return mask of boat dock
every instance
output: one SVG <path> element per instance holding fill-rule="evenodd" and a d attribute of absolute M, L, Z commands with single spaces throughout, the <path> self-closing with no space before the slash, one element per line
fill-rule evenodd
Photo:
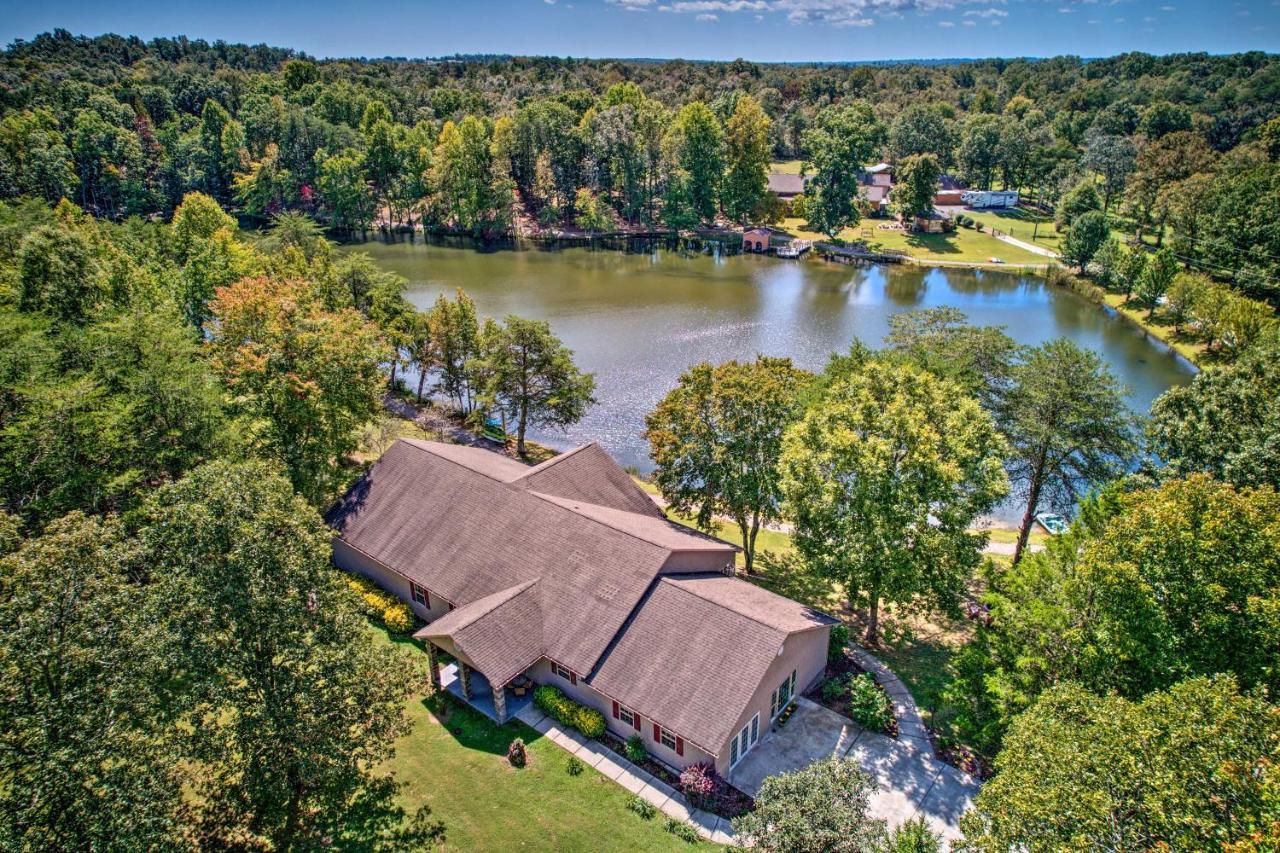
<path fill-rule="evenodd" d="M 776 256 L 782 258 L 800 258 L 813 247 L 812 241 L 797 240 L 778 247 L 775 251 Z"/>

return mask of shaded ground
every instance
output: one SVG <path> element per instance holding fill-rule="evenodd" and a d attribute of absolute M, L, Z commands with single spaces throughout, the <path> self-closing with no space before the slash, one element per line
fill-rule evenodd
<path fill-rule="evenodd" d="M 894 827 L 918 814 L 947 839 L 959 838 L 958 817 L 969 808 L 981 785 L 976 780 L 933 758 L 929 752 L 863 729 L 853 721 L 801 697 L 798 708 L 784 728 L 770 733 L 732 770 L 729 780 L 754 796 L 767 776 L 800 769 L 820 760 L 835 756 L 856 760 L 878 787 L 870 800 L 870 813 Z"/>

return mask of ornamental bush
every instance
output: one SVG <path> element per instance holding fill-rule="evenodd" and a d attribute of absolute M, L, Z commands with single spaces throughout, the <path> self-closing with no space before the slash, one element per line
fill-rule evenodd
<path fill-rule="evenodd" d="M 356 594 L 361 612 L 368 618 L 381 624 L 394 633 L 405 633 L 413 627 L 414 621 L 413 613 L 406 603 L 382 589 L 375 583 L 366 577 L 344 572 L 346 585 Z"/>
<path fill-rule="evenodd" d="M 714 799 L 720 786 L 720 779 L 713 766 L 707 763 L 700 763 L 687 766 L 680 772 L 679 783 L 680 789 L 695 807 L 706 808 L 710 801 Z"/>
<path fill-rule="evenodd" d="M 693 844 L 697 843 L 699 839 L 699 835 L 696 829 L 690 822 L 678 820 L 674 818 L 668 818 L 665 824 L 666 831 L 689 844 Z"/>
<path fill-rule="evenodd" d="M 648 755 L 643 736 L 636 734 L 629 737 L 626 742 L 625 749 L 627 758 L 634 763 L 638 764 L 645 760 Z"/>
<path fill-rule="evenodd" d="M 835 663 L 843 658 L 850 639 L 850 632 L 848 626 L 840 623 L 832 627 L 829 635 L 828 658 L 828 663 Z"/>
<path fill-rule="evenodd" d="M 519 768 L 525 767 L 527 763 L 527 752 L 525 744 L 521 738 L 516 738 L 510 743 L 507 754 L 508 760 L 512 766 Z"/>
<path fill-rule="evenodd" d="M 851 697 L 850 704 L 851 716 L 858 723 L 868 729 L 879 732 L 884 732 L 888 730 L 893 719 L 892 709 L 888 697 L 878 686 L 870 674 L 862 673 L 851 678 L 849 684 Z"/>
<path fill-rule="evenodd" d="M 656 813 L 656 807 L 648 801 L 638 796 L 634 796 L 627 802 L 627 808 L 635 813 L 645 820 L 648 820 L 654 817 Z"/>
<path fill-rule="evenodd" d="M 414 626 L 414 617 L 408 606 L 401 602 L 397 602 L 382 612 L 382 621 L 388 630 L 394 633 L 406 633 Z"/>
<path fill-rule="evenodd" d="M 605 718 L 600 712 L 570 699 L 556 687 L 549 685 L 541 685 L 534 690 L 533 698 L 536 705 L 562 725 L 573 727 L 589 738 L 597 738 L 603 735 L 605 730 Z"/>
<path fill-rule="evenodd" d="M 570 756 L 567 762 L 566 769 L 569 776 L 578 776 L 583 772 L 584 768 L 583 762 L 575 756 Z"/>

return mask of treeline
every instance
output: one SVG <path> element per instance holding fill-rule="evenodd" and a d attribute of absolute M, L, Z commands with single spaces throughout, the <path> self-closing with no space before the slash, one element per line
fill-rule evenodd
<path fill-rule="evenodd" d="M 336 254 L 313 220 L 288 212 L 251 240 L 209 196 L 191 193 L 177 207 L 171 225 L 131 218 L 120 224 L 93 218 L 66 200 L 51 209 L 42 201 L 0 204 L 0 691 L 0 849 L 425 849 L 444 836 L 428 809 L 406 815 L 396 800 L 402 784 L 375 770 L 406 730 L 405 702 L 427 682 L 408 659 L 373 640 L 357 594 L 331 564 L 331 532 L 319 515 L 356 475 L 362 430 L 381 413 L 390 375 L 412 359 L 433 392 L 459 395 L 479 416 L 500 409 L 518 426 L 567 423 L 581 416 L 594 385 L 544 324 L 513 317 L 479 324 L 465 296 L 421 314 L 404 297 L 405 280 L 380 271 L 365 254 Z"/>
<path fill-rule="evenodd" d="M 995 772 L 962 822 L 964 851 L 1158 849 L 1264 851 L 1280 842 L 1280 721 L 1274 703 L 1280 680 L 1280 423 L 1274 401 L 1280 386 L 1280 339 L 1273 328 L 1237 360 L 1162 395 L 1140 423 L 1128 414 L 1119 385 L 1095 356 L 1062 339 L 1030 349 L 1018 346 L 998 328 L 969 326 L 953 309 L 932 309 L 895 316 L 885 349 L 874 353 L 858 343 L 816 376 L 794 369 L 786 358 L 693 366 L 646 419 L 657 484 L 670 504 L 710 529 L 725 515 L 741 527 L 749 570 L 763 584 L 807 590 L 822 602 L 838 590 L 872 647 L 886 635 L 881 616 L 934 612 L 973 619 L 976 633 L 953 657 L 933 720 L 941 745 L 961 762 L 993 758 Z M 1026 509 L 1011 565 L 985 562 L 980 519 L 1011 491 Z M 1037 554 L 1024 549 L 1036 512 L 1049 508 L 1064 512 L 1084 497 L 1072 529 Z M 794 556 L 756 556 L 758 528 L 780 520 L 793 527 Z"/>
<path fill-rule="evenodd" d="M 1137 53 L 1087 62 L 1074 58 L 874 67 L 546 59 L 314 61 L 292 51 L 175 39 L 81 38 L 58 32 L 10 46 L 0 62 L 4 90 L 0 126 L 0 194 L 72 199 L 100 216 L 168 215 L 188 191 L 200 191 L 253 217 L 266 217 L 285 209 L 302 209 L 340 230 L 411 223 L 487 236 L 542 226 L 602 231 L 626 225 L 683 228 L 714 220 L 771 221 L 783 212 L 763 191 L 769 158 L 803 159 L 815 180 L 802 211 L 814 228 L 832 234 L 858 218 L 856 171 L 874 160 L 928 155 L 973 185 L 1017 188 L 1041 204 L 1121 214 L 1137 236 L 1151 235 L 1183 264 L 1273 302 L 1280 275 L 1280 241 L 1264 213 L 1280 204 L 1280 126 L 1274 123 L 1280 96 L 1280 66 L 1267 54 L 1149 56 Z"/>

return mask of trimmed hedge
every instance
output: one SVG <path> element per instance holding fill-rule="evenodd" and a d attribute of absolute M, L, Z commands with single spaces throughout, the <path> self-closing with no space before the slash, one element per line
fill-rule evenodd
<path fill-rule="evenodd" d="M 392 633 L 408 633 L 415 624 L 414 614 L 407 604 L 382 589 L 372 581 L 363 576 L 344 572 L 345 580 L 349 588 L 356 593 L 361 609 L 365 616 L 382 624 Z"/>
<path fill-rule="evenodd" d="M 598 738 L 604 734 L 606 727 L 605 719 L 602 713 L 567 697 L 562 691 L 552 685 L 540 685 L 534 690 L 533 699 L 537 706 L 561 724 L 575 728 L 589 738 Z"/>

